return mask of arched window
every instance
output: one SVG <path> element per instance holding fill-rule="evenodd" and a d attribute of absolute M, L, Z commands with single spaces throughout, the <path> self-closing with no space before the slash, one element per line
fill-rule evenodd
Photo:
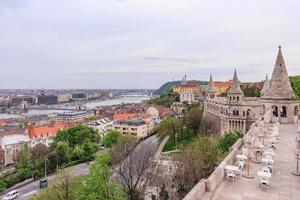
<path fill-rule="evenodd" d="M 265 114 L 265 113 L 266 108 L 264 104 L 263 106 L 263 114 Z"/>
<path fill-rule="evenodd" d="M 243 111 L 243 116 L 245 116 L 245 111 Z"/>
<path fill-rule="evenodd" d="M 286 118 L 287 116 L 287 110 L 286 106 L 282 106 L 281 111 L 281 117 Z"/>
<path fill-rule="evenodd" d="M 278 117 L 278 107 L 276 106 L 272 106 L 273 114 L 273 116 Z"/>
<path fill-rule="evenodd" d="M 299 110 L 298 106 L 295 106 L 294 111 L 294 115 L 297 116 L 299 112 Z"/>
<path fill-rule="evenodd" d="M 237 97 L 237 101 L 239 101 L 239 97 Z"/>
<path fill-rule="evenodd" d="M 237 110 L 233 110 L 233 116 L 239 116 L 239 111 Z"/>
<path fill-rule="evenodd" d="M 247 112 L 247 116 L 248 118 L 251 114 L 251 109 L 248 109 Z"/>

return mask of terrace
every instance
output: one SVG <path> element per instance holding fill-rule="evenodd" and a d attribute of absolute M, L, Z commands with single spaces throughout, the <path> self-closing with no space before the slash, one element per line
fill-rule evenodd
<path fill-rule="evenodd" d="M 251 128 L 244 138 L 237 141 L 232 148 L 231 152 L 207 179 L 201 180 L 190 192 L 183 200 L 207 199 L 218 200 L 266 200 L 270 199 L 274 200 L 297 199 L 300 195 L 300 176 L 294 176 L 291 172 L 296 170 L 296 158 L 295 154 L 296 150 L 296 138 L 298 134 L 297 131 L 297 124 L 279 124 L 278 139 L 275 144 L 276 148 L 274 152 L 272 168 L 271 178 L 268 179 L 269 183 L 269 188 L 260 188 L 259 186 L 261 179 L 258 175 L 258 171 L 261 171 L 264 164 L 261 162 L 249 162 L 245 162 L 248 166 L 240 171 L 238 169 L 234 181 L 225 179 L 228 170 L 224 170 L 229 166 L 237 165 L 237 155 L 242 153 L 242 149 L 245 148 L 245 144 L 250 143 L 251 138 L 253 139 L 252 135 L 255 135 L 255 143 L 263 143 L 263 152 L 267 152 L 271 145 L 271 127 L 274 127 L 274 124 L 268 123 L 266 117 L 263 123 L 260 118 Z M 252 143 L 252 148 L 248 147 L 248 151 L 251 152 L 251 160 L 256 160 L 256 159 L 253 153 L 254 148 Z M 249 174 L 253 176 L 253 178 L 246 178 L 242 175 L 247 175 L 247 168 L 249 165 Z M 263 156 L 259 156 L 258 160 L 261 161 Z"/>

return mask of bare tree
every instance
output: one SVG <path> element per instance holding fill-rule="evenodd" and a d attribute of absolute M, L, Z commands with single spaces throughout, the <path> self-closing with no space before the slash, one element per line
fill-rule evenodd
<path fill-rule="evenodd" d="M 122 184 L 127 193 L 129 200 L 142 199 L 147 185 L 150 180 L 148 176 L 148 171 L 151 165 L 151 158 L 154 154 L 156 150 L 156 146 L 150 145 L 146 145 L 140 144 L 130 153 L 128 154 L 127 158 L 122 161 L 118 166 L 116 171 L 117 177 L 116 179 Z"/>

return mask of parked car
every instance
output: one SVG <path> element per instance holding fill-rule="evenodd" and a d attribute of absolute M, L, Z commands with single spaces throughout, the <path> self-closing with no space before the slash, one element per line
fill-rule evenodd
<path fill-rule="evenodd" d="M 3 200 L 11 200 L 16 199 L 19 195 L 19 194 L 18 190 L 14 190 L 6 194 L 3 198 Z"/>

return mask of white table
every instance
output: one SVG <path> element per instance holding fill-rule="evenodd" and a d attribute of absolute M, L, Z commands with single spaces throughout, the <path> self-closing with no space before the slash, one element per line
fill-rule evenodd
<path fill-rule="evenodd" d="M 275 154 L 275 153 L 271 151 L 267 151 L 262 154 L 267 155 L 269 155 L 274 156 Z"/>
<path fill-rule="evenodd" d="M 247 156 L 245 155 L 237 155 L 236 158 L 240 160 L 247 160 Z"/>
<path fill-rule="evenodd" d="M 272 164 L 274 163 L 274 160 L 265 158 L 263 158 L 262 161 L 263 163 Z"/>
<path fill-rule="evenodd" d="M 267 172 L 259 171 L 258 170 L 257 175 L 260 177 L 271 178 L 272 174 Z"/>
<path fill-rule="evenodd" d="M 237 166 L 227 165 L 225 168 L 225 170 L 232 171 L 239 171 L 239 168 Z"/>

